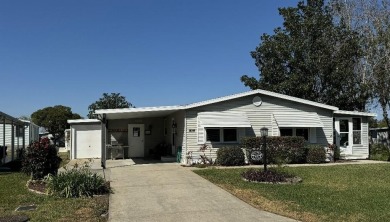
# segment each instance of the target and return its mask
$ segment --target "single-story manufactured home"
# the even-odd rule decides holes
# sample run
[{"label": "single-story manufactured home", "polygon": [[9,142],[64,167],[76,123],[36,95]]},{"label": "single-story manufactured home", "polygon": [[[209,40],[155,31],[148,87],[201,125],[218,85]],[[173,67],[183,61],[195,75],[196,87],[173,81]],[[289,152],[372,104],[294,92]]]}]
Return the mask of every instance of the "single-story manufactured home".
[{"label": "single-story manufactured home", "polygon": [[0,146],[3,147],[7,147],[7,149],[1,148],[0,155],[3,163],[12,160],[16,157],[18,148],[27,147],[30,142],[34,140],[38,140],[39,139],[38,135],[38,131],[39,127],[35,124],[30,121],[18,119],[2,112],[0,112]]},{"label": "single-story manufactured home", "polygon": [[369,129],[370,141],[371,144],[382,144],[388,146],[390,145],[390,141],[388,136],[389,134],[390,129],[387,127],[383,127],[381,128],[371,128]]},{"label": "single-story manufactured home", "polygon": [[97,119],[81,120],[69,120],[71,131],[71,142],[72,158],[112,158],[112,153],[108,149],[119,145],[124,148],[119,154],[122,158],[153,157],[156,152],[164,155],[180,153],[182,164],[186,161],[186,154],[190,152],[195,158],[201,154],[199,149],[201,145],[206,144],[211,148],[211,156],[215,160],[217,148],[226,146],[239,145],[241,137],[254,136],[259,136],[261,127],[269,128],[269,136],[303,136],[308,143],[326,145],[335,143],[341,148],[342,156],[347,159],[361,159],[368,158],[369,151],[368,128],[368,118],[377,115],[372,113],[339,110],[339,108],[332,106],[264,90],[255,90],[222,97],[186,105],[172,106],[108,109],[95,110]]}]

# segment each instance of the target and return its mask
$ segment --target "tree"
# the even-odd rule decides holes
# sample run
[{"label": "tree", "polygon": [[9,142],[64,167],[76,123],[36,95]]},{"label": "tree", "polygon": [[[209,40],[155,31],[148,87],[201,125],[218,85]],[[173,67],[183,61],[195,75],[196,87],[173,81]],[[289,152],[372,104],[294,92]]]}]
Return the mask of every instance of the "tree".
[{"label": "tree", "polygon": [[284,19],[283,28],[279,27],[275,29],[273,35],[263,34],[259,45],[251,54],[260,73],[259,79],[245,75],[241,77],[241,81],[252,89],[263,89],[301,98],[331,105],[347,110],[364,110],[369,96],[366,86],[359,75],[355,71],[355,67],[360,56],[359,37],[356,33],[348,29],[342,23],[335,24],[329,7],[325,5],[323,0],[308,0],[306,5],[303,1],[298,3],[297,7],[279,8],[279,13]]},{"label": "tree", "polygon": [[32,121],[39,126],[46,128],[49,133],[53,135],[54,139],[54,144],[60,138],[64,136],[64,130],[69,128],[69,123],[68,125],[67,120],[72,119],[79,119],[82,117],[78,114],[72,112],[70,107],[59,105],[57,105],[52,107],[48,107],[35,111],[31,116]]},{"label": "tree", "polygon": [[134,106],[131,103],[127,101],[125,97],[120,95],[120,93],[113,93],[109,94],[107,93],[103,93],[102,97],[98,100],[91,104],[88,108],[89,111],[88,118],[92,119],[96,117],[93,115],[96,109],[106,109],[125,108],[129,108]]},{"label": "tree", "polygon": [[387,127],[390,127],[389,123],[388,110],[390,107],[390,0],[332,0],[331,2],[334,16],[338,21],[344,21],[348,28],[358,33],[361,37],[360,45],[363,55],[359,62],[358,68],[371,87],[374,99],[382,108],[384,122],[386,123]]},{"label": "tree", "polygon": [[31,121],[31,117],[26,115],[23,115],[19,117],[19,119],[24,120]]}]

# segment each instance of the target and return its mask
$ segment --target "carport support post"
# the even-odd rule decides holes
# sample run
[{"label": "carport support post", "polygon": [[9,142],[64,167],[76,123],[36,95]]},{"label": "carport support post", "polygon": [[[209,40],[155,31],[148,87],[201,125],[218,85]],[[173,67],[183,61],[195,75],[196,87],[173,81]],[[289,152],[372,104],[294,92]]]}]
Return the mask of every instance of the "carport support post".
[{"label": "carport support post", "polygon": [[3,118],[3,150],[2,148],[3,156],[2,162],[4,165],[5,161],[5,132],[6,126],[5,128],[6,124],[6,119],[4,115]]},{"label": "carport support post", "polygon": [[[25,147],[25,131],[26,127],[27,126],[23,125],[23,136],[22,141],[23,145],[22,143],[23,149],[24,151]],[[32,133],[28,134],[31,135],[31,134]],[[19,157],[21,157],[20,155]]]},{"label": "carport support post", "polygon": [[107,115],[103,114],[103,118],[101,120],[101,124],[102,140],[101,145],[101,166],[104,170],[106,167],[106,152],[107,154],[106,147],[106,125],[107,119],[106,121],[106,116]]},{"label": "carport support post", "polygon": [[11,123],[11,159],[13,162],[14,158],[14,154],[15,138],[15,126],[13,120]]}]

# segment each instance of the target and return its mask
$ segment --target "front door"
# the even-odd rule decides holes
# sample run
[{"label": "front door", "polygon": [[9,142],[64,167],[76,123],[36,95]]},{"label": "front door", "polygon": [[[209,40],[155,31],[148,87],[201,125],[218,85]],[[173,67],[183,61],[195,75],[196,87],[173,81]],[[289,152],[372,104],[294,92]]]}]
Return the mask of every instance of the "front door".
[{"label": "front door", "polygon": [[128,127],[128,134],[129,142],[128,140],[129,148],[129,157],[144,157],[144,125],[142,124],[129,124]]},{"label": "front door", "polygon": [[352,154],[352,143],[353,145],[352,138],[352,119],[350,118],[336,118],[335,124],[336,132],[336,145],[341,148],[340,149],[340,153],[343,154]]}]

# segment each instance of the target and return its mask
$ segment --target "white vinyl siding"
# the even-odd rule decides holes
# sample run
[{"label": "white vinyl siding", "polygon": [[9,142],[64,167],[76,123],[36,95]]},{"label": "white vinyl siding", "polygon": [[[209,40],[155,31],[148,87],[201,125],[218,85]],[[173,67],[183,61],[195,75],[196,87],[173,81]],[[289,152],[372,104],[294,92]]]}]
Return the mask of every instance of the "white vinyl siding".
[{"label": "white vinyl siding", "polygon": [[[188,130],[192,129],[196,129],[197,133],[192,131],[187,133],[187,152],[192,151],[195,157],[201,154],[199,150],[200,145],[200,141],[203,141],[204,135],[201,128],[198,127],[198,112],[241,112],[245,113],[252,127],[242,128],[239,131],[238,143],[245,136],[259,136],[261,127],[267,127],[272,132],[268,135],[276,136],[279,135],[279,129],[273,117],[273,113],[278,112],[288,115],[292,113],[305,112],[316,112],[324,127],[322,128],[313,128],[315,132],[309,134],[316,135],[316,143],[326,145],[333,142],[333,111],[282,99],[259,94],[263,102],[261,106],[257,107],[252,104],[252,100],[255,95],[251,95],[245,97],[239,98],[186,110],[186,125]],[[211,144],[212,152],[212,158],[216,159],[216,148],[227,146],[226,144]]]},{"label": "white vinyl siding", "polygon": [[[26,148],[30,143],[32,141],[34,141],[39,139],[39,127],[36,125],[32,123],[26,123],[27,125],[24,130],[25,144]],[[22,133],[23,131],[22,126],[18,127],[15,124],[14,129],[14,144],[16,148],[19,144],[19,148],[23,146],[23,136],[18,133],[18,128]],[[12,125],[10,124],[6,124],[5,127],[5,145],[9,147],[11,146],[12,138],[11,140],[12,134]],[[0,146],[4,145],[3,144],[3,124],[0,124]]]}]

